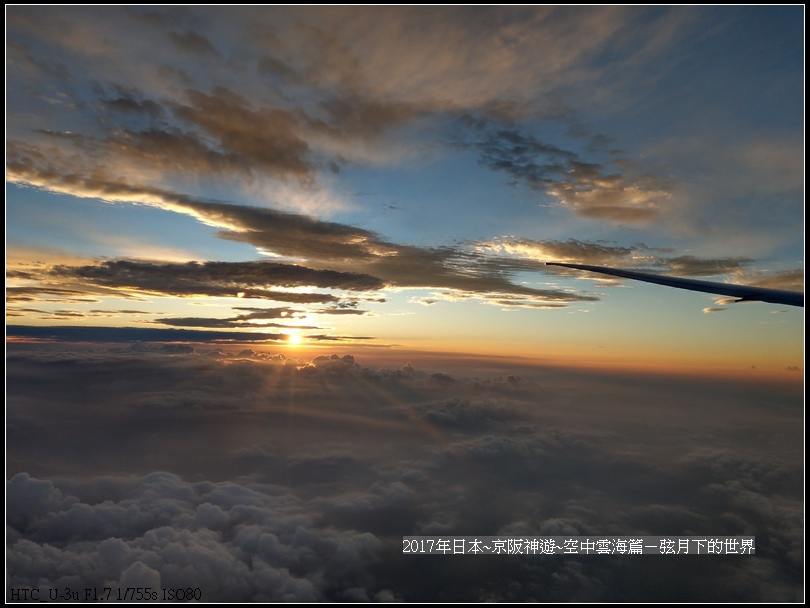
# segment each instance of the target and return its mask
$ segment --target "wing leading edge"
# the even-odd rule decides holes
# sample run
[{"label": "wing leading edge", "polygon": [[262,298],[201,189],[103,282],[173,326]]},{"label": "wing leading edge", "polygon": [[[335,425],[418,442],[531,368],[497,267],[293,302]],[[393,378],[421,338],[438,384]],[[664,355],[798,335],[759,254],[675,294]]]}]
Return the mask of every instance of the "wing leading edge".
[{"label": "wing leading edge", "polygon": [[758,301],[800,307],[804,307],[804,292],[771,289],[691,279],[679,278],[597,266],[577,264],[547,262],[546,265],[557,266],[577,269],[648,282],[678,288],[739,298],[737,301]]}]

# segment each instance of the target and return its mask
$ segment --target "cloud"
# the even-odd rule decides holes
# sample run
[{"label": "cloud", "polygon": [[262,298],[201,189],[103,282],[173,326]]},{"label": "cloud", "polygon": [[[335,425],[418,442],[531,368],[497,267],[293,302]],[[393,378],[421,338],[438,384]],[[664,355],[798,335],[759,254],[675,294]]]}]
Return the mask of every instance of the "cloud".
[{"label": "cloud", "polygon": [[659,264],[675,274],[690,276],[715,276],[737,272],[745,266],[750,264],[754,261],[749,258],[742,257],[715,259],[698,258],[694,256],[679,256],[661,259]]},{"label": "cloud", "polygon": [[[10,44],[26,46],[25,55],[40,65],[57,55],[83,68],[70,74],[75,83],[66,94],[74,103],[74,112],[42,114],[38,136],[20,132],[21,141],[49,153],[56,147],[97,174],[149,176],[149,185],[156,186],[181,178],[191,184],[210,175],[233,177],[233,185],[267,178],[313,188],[320,173],[354,161],[376,164],[407,149],[392,137],[400,127],[468,113],[501,118],[537,115],[576,122],[570,111],[561,112],[548,100],[557,89],[601,79],[600,71],[587,67],[596,56],[627,39],[630,31],[643,32],[659,43],[646,45],[652,56],[663,51],[684,27],[684,18],[674,11],[659,14],[611,8],[576,11],[541,8],[482,9],[474,8],[410,9],[403,7],[365,12],[336,9],[317,13],[277,7],[229,12],[227,18],[217,10],[108,10],[95,14],[73,10],[44,13],[19,7],[10,17]],[[481,159],[533,182],[545,178],[531,175],[538,154],[576,164],[578,156],[509,127],[490,133]],[[581,185],[564,195],[585,213],[605,214],[654,207],[654,189],[641,178],[624,177],[610,188],[635,194],[623,203],[603,193],[596,197],[593,183]],[[11,89],[37,92],[48,85],[46,80],[12,70]],[[612,60],[617,74],[638,60]],[[117,30],[115,46],[98,32]],[[669,32],[665,39],[658,35],[659,27]],[[646,19],[644,29],[632,24]],[[244,78],[257,72],[262,78]]]},{"label": "cloud", "polygon": [[[115,478],[105,482],[123,494],[121,500],[90,505],[69,497],[67,506],[47,512],[37,523],[30,520],[21,526],[31,539],[56,538],[60,530],[71,530],[60,548],[49,548],[27,540],[18,541],[12,559],[16,586],[28,581],[22,568],[25,562],[34,563],[41,574],[56,584],[79,580],[59,573],[86,569],[85,582],[124,590],[128,586],[148,587],[162,595],[164,589],[192,589],[213,601],[236,597],[249,601],[314,601],[328,599],[337,590],[359,588],[368,583],[367,569],[373,562],[377,541],[372,535],[344,533],[321,528],[287,501],[235,484],[189,484],[168,473],[154,473],[133,484]],[[51,488],[51,496],[37,497],[28,487],[44,484],[22,473],[12,479],[7,489],[30,511],[47,509],[51,501],[59,498],[59,490]],[[225,541],[221,533],[230,528],[233,540]]]},{"label": "cloud", "polygon": [[[258,43],[271,48],[276,58],[296,67],[310,80],[325,86],[341,86],[350,90],[364,90],[376,96],[395,93],[409,102],[448,100],[461,107],[481,107],[500,99],[537,99],[556,89],[581,83],[592,84],[599,74],[588,67],[588,62],[607,48],[641,38],[659,41],[649,47],[654,55],[668,47],[660,35],[663,25],[670,28],[670,41],[682,30],[673,23],[679,16],[672,11],[648,20],[642,34],[632,24],[651,14],[607,7],[588,12],[552,7],[510,7],[505,10],[480,7],[440,7],[427,10],[408,7],[389,7],[380,11],[361,12],[338,9],[314,14],[294,9],[261,19],[250,28]],[[631,66],[614,56],[616,76]],[[287,19],[298,20],[297,27],[289,27]],[[268,29],[273,32],[272,38],[264,34]]]},{"label": "cloud", "polygon": [[[430,306],[441,301],[449,302],[472,301],[477,301],[491,306],[495,306],[505,309],[523,308],[536,309],[549,309],[566,308],[569,304],[548,302],[548,298],[542,296],[522,295],[512,295],[494,292],[476,294],[459,291],[444,291],[440,292],[433,292],[429,295],[410,298],[409,302]],[[582,296],[581,299],[585,301],[599,299],[593,296]],[[498,262],[508,268],[508,262]]]},{"label": "cloud", "polygon": [[318,262],[333,268],[366,272],[399,287],[444,287],[472,292],[499,292],[509,294],[530,296],[551,301],[568,302],[588,298],[559,290],[545,290],[523,287],[508,280],[509,266],[489,268],[486,260],[481,260],[473,253],[452,247],[429,248],[400,245],[386,241],[369,231],[340,224],[260,208],[188,201],[177,201],[171,205],[173,209],[195,215],[204,222],[225,228],[220,234],[223,238],[249,243],[280,255],[306,259],[311,264]]},{"label": "cloud", "polygon": [[203,55],[212,54],[216,54],[216,50],[208,39],[196,32],[192,31],[187,31],[182,33],[170,32],[169,36],[172,42],[178,49],[189,52]]},{"label": "cloud", "polygon": [[90,265],[56,265],[24,271],[10,271],[9,277],[26,280],[29,284],[7,288],[8,302],[38,301],[83,302],[98,300],[78,297],[93,294],[141,299],[147,294],[185,298],[207,296],[269,300],[302,304],[337,304],[356,307],[357,298],[344,301],[339,296],[309,291],[298,291],[303,288],[339,289],[349,291],[372,291],[382,289],[384,281],[366,274],[313,269],[298,265],[263,261],[239,262],[200,262],[174,263],[134,260],[106,260]]},{"label": "cloud", "polygon": [[99,300],[88,296],[88,292],[83,290],[75,290],[53,287],[25,286],[27,287],[6,287],[6,298],[7,302],[21,302],[36,301],[44,299],[55,302],[71,303],[92,302],[98,302]]},{"label": "cloud", "polygon": [[192,317],[185,317],[165,318],[155,321],[156,324],[178,327],[236,328],[265,328],[269,327],[286,329],[307,330],[320,329],[316,326],[307,326],[273,323],[252,323],[249,317],[240,315],[236,317],[230,318]]},{"label": "cloud", "polygon": [[452,247],[425,248],[391,243],[368,230],[272,209],[203,201],[151,187],[137,186],[69,173],[58,176],[59,168],[45,169],[38,166],[41,162],[50,163],[36,153],[29,154],[21,151],[14,161],[9,162],[9,180],[33,184],[75,195],[152,205],[167,210],[190,215],[207,224],[220,228],[219,237],[246,243],[279,256],[303,260],[315,268],[371,274],[392,285],[402,287],[442,287],[473,292],[488,292],[527,296],[552,302],[570,302],[594,298],[558,290],[542,290],[514,284],[507,278],[513,268],[481,259],[475,253]]},{"label": "cloud", "polygon": [[804,270],[800,269],[766,272],[763,271],[757,272],[742,269],[734,275],[735,282],[743,283],[765,288],[795,291],[804,291]]},{"label": "cloud", "polygon": [[575,182],[561,182],[551,187],[548,192],[584,218],[606,220],[619,223],[648,223],[659,216],[666,200],[670,196],[660,179],[650,176],[628,180],[619,175],[613,174],[590,178],[582,178]]},{"label": "cloud", "polygon": [[[11,89],[46,95],[49,80],[41,75],[48,60],[58,55],[85,71],[70,71],[77,84],[63,93],[70,112],[27,112],[41,116],[36,125],[15,130],[7,142],[8,180],[72,195],[154,206],[191,216],[220,230],[219,237],[252,245],[260,251],[301,261],[314,270],[367,274],[392,287],[444,289],[470,293],[499,306],[553,307],[595,298],[563,290],[530,288],[513,282],[512,275],[529,267],[510,260],[484,259],[462,246],[420,247],[394,242],[369,230],[279,210],[286,207],[326,213],[335,208],[335,197],[327,191],[328,175],[350,164],[381,164],[425,151],[401,128],[411,126],[435,134],[428,147],[454,149],[460,144],[477,153],[480,163],[552,198],[580,216],[624,224],[647,224],[665,211],[673,191],[669,178],[624,157],[560,99],[609,77],[614,84],[631,80],[640,63],[638,48],[648,49],[644,60],[662,56],[693,24],[690,11],[599,8],[587,11],[545,7],[413,9],[398,7],[366,12],[335,9],[314,13],[289,7],[232,11],[161,9],[44,12],[19,7],[10,14],[10,42],[19,65],[40,65],[35,73],[12,66]],[[212,192],[220,198],[275,198],[274,209],[225,204],[197,195]],[[780,147],[764,143],[750,149],[755,160]],[[114,28],[121,34],[114,46],[101,33]],[[245,294],[262,299],[258,290]]]},{"label": "cloud", "polygon": [[[7,361],[7,570],[12,588],[117,587],[134,580],[162,589],[199,587],[205,600],[324,601],[358,598],[416,601],[585,599],[590,601],[653,600],[799,599],[803,590],[801,389],[670,377],[599,374],[492,361],[453,362],[453,370],[439,371],[448,362],[379,367],[348,354],[323,355],[307,360],[224,346],[209,351],[202,343],[182,352],[146,345],[10,345]],[[403,534],[468,534],[662,534],[757,535],[757,556],[742,560],[646,560],[624,563],[597,559],[535,560],[513,557],[486,563],[462,555],[434,562],[401,554]]]},{"label": "cloud", "polygon": [[287,334],[272,333],[226,332],[126,327],[61,326],[34,326],[8,325],[6,329],[7,336],[53,341],[82,341],[139,342],[144,341],[167,342],[207,342],[211,341],[246,342],[287,341]]},{"label": "cloud", "polygon": [[[306,316],[306,311],[295,310],[286,307],[265,309],[255,308],[234,307],[234,310],[243,310],[247,312],[228,318],[194,317],[162,318],[154,322],[158,324],[181,327],[238,328],[252,328],[256,329],[268,327],[299,330],[313,330],[321,328],[314,326],[295,324],[296,320]],[[314,311],[323,314],[338,314],[348,312],[355,314],[365,314],[365,311],[352,309],[339,309],[335,311],[328,309]],[[267,322],[272,319],[286,319],[289,323]]]},{"label": "cloud", "polygon": [[479,247],[486,251],[497,253],[504,253],[531,260],[548,261],[581,262],[586,260],[593,264],[612,266],[627,264],[639,259],[649,260],[654,250],[642,244],[631,247],[589,242],[570,238],[566,241],[538,240],[523,238],[505,237],[479,243]]},{"label": "cloud", "polygon": [[[311,287],[360,291],[381,289],[384,285],[381,280],[365,274],[314,269],[292,264],[284,264],[264,261],[244,262],[190,262],[182,264],[162,263],[128,260],[111,260],[88,266],[55,266],[49,271],[51,276],[83,279],[105,286],[120,288],[126,287],[147,291],[178,294],[199,295],[228,289],[232,292],[243,287],[257,289],[263,285],[281,288]],[[211,286],[207,292],[206,285]]]},{"label": "cloud", "polygon": [[[479,250],[496,254],[507,254],[517,258],[516,265],[524,261],[528,262],[528,268],[559,274],[572,274],[568,270],[542,266],[544,262],[553,261],[621,267],[660,272],[681,276],[706,277],[724,275],[743,276],[747,267],[755,261],[746,257],[700,257],[691,255],[667,256],[672,250],[651,247],[643,243],[637,243],[632,246],[609,245],[602,242],[590,242],[573,239],[565,241],[543,240],[509,237],[503,237],[477,243]],[[773,283],[795,280],[799,271],[788,271],[781,274],[770,275]],[[759,280],[766,281],[766,274]]]},{"label": "cloud", "polygon": [[[552,307],[574,301],[588,301],[596,298],[559,290],[524,287],[509,281],[510,275],[519,270],[537,270],[539,266],[526,263],[533,257],[550,255],[567,260],[592,263],[596,261],[613,265],[624,259],[627,266],[637,267],[639,262],[658,270],[691,276],[710,276],[736,271],[752,261],[748,258],[699,258],[695,256],[660,256],[661,250],[641,244],[635,247],[618,247],[573,240],[562,242],[510,238],[486,242],[478,249],[500,248],[514,254],[511,259],[483,255],[469,248],[455,247],[426,248],[393,243],[368,230],[277,210],[203,201],[159,189],[67,175],[54,182],[53,171],[40,169],[36,157],[23,154],[18,161],[9,163],[10,179],[37,183],[83,196],[94,196],[112,200],[144,203],[195,217],[202,222],[220,228],[219,237],[250,244],[258,249],[283,257],[302,260],[314,271],[363,274],[394,287],[417,288],[445,288],[473,294],[502,306]],[[245,291],[249,297],[265,297],[259,290]],[[230,295],[230,287],[221,286],[217,295]]]},{"label": "cloud", "polygon": [[621,223],[649,223],[661,214],[671,196],[672,185],[666,179],[642,172],[626,160],[616,164],[615,168],[599,163],[589,162],[583,159],[580,153],[564,149],[510,126],[499,128],[489,125],[490,120],[464,117],[462,122],[482,132],[481,139],[465,144],[479,151],[479,162],[490,169],[504,172],[532,190],[544,192],[582,217]]},{"label": "cloud", "polygon": [[188,103],[172,103],[172,111],[177,118],[199,130],[206,136],[212,138],[225,156],[249,169],[263,170],[273,174],[302,178],[306,178],[312,170],[312,162],[309,158],[309,147],[296,131],[299,121],[293,113],[277,108],[254,108],[252,104],[243,96],[223,88],[216,88],[212,95],[190,89],[186,93]]},{"label": "cloud", "polygon": [[[452,399],[417,406],[415,410],[433,424],[455,428],[486,428],[497,427],[498,423],[519,420],[527,418],[526,413],[522,411],[521,407],[509,402],[488,401],[474,402],[456,397]],[[518,384],[520,380],[511,375],[507,382]]]}]

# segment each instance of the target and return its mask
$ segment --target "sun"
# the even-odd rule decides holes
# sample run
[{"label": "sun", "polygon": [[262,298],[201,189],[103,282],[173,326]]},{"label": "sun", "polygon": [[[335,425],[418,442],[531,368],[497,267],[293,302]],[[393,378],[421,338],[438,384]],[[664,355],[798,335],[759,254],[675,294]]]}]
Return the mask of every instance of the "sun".
[{"label": "sun", "polygon": [[288,340],[289,344],[293,345],[297,345],[301,343],[302,341],[302,337],[298,334],[289,334],[288,336]]}]

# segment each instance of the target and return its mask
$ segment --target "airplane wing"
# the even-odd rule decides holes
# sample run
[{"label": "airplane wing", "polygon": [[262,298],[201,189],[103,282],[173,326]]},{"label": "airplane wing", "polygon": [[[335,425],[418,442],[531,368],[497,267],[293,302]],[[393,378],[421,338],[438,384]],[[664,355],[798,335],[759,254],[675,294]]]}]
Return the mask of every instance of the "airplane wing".
[{"label": "airplane wing", "polygon": [[557,266],[577,269],[648,282],[667,286],[739,298],[737,301],[759,301],[778,304],[802,307],[804,306],[804,292],[799,292],[764,288],[674,277],[589,265],[547,262],[546,265]]}]

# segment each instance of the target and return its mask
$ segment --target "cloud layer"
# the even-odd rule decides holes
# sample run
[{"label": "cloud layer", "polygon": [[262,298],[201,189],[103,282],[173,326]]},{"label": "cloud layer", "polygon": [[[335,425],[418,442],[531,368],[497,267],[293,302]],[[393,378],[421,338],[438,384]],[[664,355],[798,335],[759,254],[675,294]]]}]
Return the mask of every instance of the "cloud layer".
[{"label": "cloud layer", "polygon": [[[194,218],[215,229],[220,239],[249,245],[280,263],[222,262],[214,255],[187,265],[151,260],[115,259],[69,267],[62,264],[11,288],[9,295],[21,302],[91,299],[112,295],[243,297],[292,304],[332,304],[348,315],[345,295],[300,291],[299,287],[366,292],[385,288],[432,289],[458,299],[477,299],[490,304],[539,309],[595,300],[595,296],[518,280],[518,274],[543,268],[530,262],[543,256],[583,263],[620,262],[622,266],[645,265],[687,276],[739,273],[757,264],[753,256],[683,254],[688,245],[666,252],[654,244],[662,232],[719,230],[714,206],[701,225],[693,216],[696,192],[671,168],[708,154],[702,141],[668,139],[631,154],[585,119],[589,112],[610,113],[652,102],[637,92],[676,70],[669,58],[684,40],[691,42],[726,26],[719,14],[695,9],[515,7],[379,8],[361,11],[338,8],[312,10],[289,7],[193,10],[188,8],[110,8],[96,12],[75,8],[44,11],[36,7],[13,7],[9,12],[9,134],[7,140],[7,179],[16,185],[120,204],[144,205]],[[324,218],[353,209],[361,195],[338,179],[352,172],[440,164],[460,155],[470,165],[452,183],[463,183],[482,168],[529,190],[533,208],[561,210],[583,236],[563,242],[518,236],[494,242],[500,234],[456,232],[455,223],[469,213],[462,193],[452,192],[442,244],[425,245],[418,239],[393,239],[373,229],[378,218],[340,222]],[[730,186],[724,201],[748,189],[773,197],[797,191],[796,145],[779,133],[751,138],[733,153],[717,155],[757,176],[742,181],[720,160],[711,164]],[[596,233],[616,229],[625,242],[628,229],[654,229],[651,245],[603,244]],[[762,273],[761,282],[796,283],[796,269]],[[527,224],[527,234],[536,235],[548,216],[540,213]],[[416,224],[426,226],[433,216],[419,211]],[[760,187],[772,173],[778,186]],[[498,248],[525,255],[493,255]],[[749,240],[735,250],[747,251]]]},{"label": "cloud layer", "polygon": [[[394,600],[417,601],[573,601],[796,601],[801,598],[803,565],[801,393],[794,389],[637,375],[632,378],[481,361],[423,370],[419,363],[369,368],[351,355],[324,355],[305,362],[270,353],[205,348],[30,346],[11,345],[8,359],[7,452],[7,563],[9,588],[119,587],[200,588],[203,600],[288,601]],[[451,556],[441,560],[402,555],[401,536],[406,535],[631,535],[656,534],[757,535],[756,557],[647,559],[502,557],[497,559]]]}]

